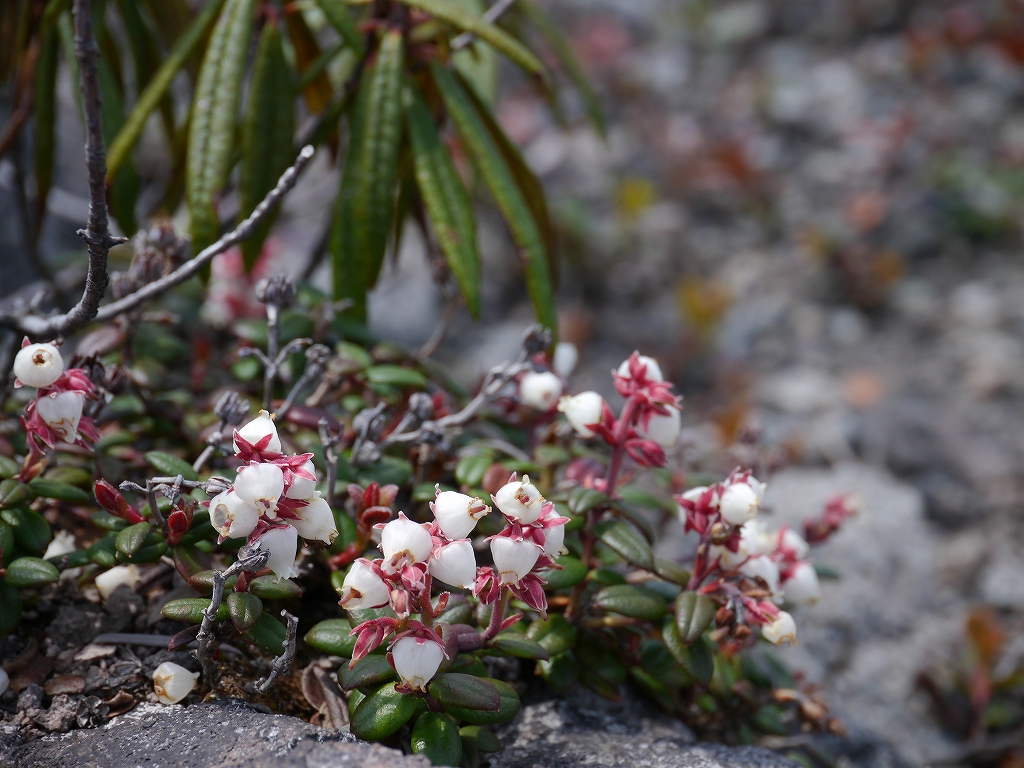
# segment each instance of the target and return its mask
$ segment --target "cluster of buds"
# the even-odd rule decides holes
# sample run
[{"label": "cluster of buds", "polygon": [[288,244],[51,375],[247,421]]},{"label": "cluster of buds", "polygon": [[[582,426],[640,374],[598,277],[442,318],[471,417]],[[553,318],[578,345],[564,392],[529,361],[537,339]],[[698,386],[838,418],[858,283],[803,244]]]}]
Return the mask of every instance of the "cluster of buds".
[{"label": "cluster of buds", "polygon": [[86,399],[97,399],[97,391],[84,369],[78,368],[67,369],[56,345],[52,343],[31,344],[26,337],[14,361],[15,387],[28,386],[36,388],[36,397],[28,404],[21,420],[34,453],[61,443],[86,445],[86,440],[95,441],[100,437],[92,418],[83,415]]},{"label": "cluster of buds", "polygon": [[295,564],[299,538],[328,545],[338,536],[333,511],[316,489],[317,480],[311,454],[283,454],[280,436],[272,417],[264,410],[257,417],[234,432],[233,442],[236,456],[243,463],[233,484],[208,502],[211,522],[220,535],[220,541],[230,538],[248,538],[248,543],[270,553],[266,566],[280,577],[287,578],[297,575]]},{"label": "cluster of buds", "polygon": [[352,665],[390,638],[388,658],[401,679],[400,689],[406,692],[424,691],[445,658],[451,656],[453,649],[447,646],[432,619],[446,608],[450,593],[442,592],[435,603],[430,599],[433,579],[450,587],[470,590],[486,605],[492,605],[492,619],[484,636],[487,640],[519,619],[520,615],[504,618],[508,596],[514,596],[545,616],[547,603],[540,571],[555,567],[554,558],[562,553],[566,519],[557,515],[553,504],[546,501],[526,476],[520,481],[514,475],[491,499],[506,521],[505,529],[488,539],[493,565],[478,567],[473,542],[468,538],[481,518],[492,510],[484,501],[458,492],[437,490],[431,506],[434,522],[420,525],[400,512],[397,519],[376,526],[380,531],[380,559],[356,559],[343,581],[340,605],[351,610],[391,606],[396,618],[384,617],[363,622],[351,631],[357,638],[352,657]]},{"label": "cluster of buds", "polygon": [[558,403],[564,389],[565,381],[575,367],[578,359],[578,352],[575,346],[568,342],[558,342],[551,356],[549,371],[545,352],[539,352],[534,357],[536,370],[529,370],[518,378],[518,398],[521,403],[534,410],[544,413],[551,412]]},{"label": "cluster of buds", "polygon": [[796,626],[792,616],[778,606],[813,603],[820,598],[820,587],[815,569],[808,559],[809,546],[806,540],[793,530],[785,527],[778,531],[769,531],[758,517],[765,488],[749,471],[735,470],[724,482],[691,489],[677,498],[680,517],[687,532],[693,531],[702,537],[690,586],[721,604],[717,617],[717,640],[731,637],[740,642],[750,635],[752,626],[760,627],[762,636],[774,644],[796,643]]}]

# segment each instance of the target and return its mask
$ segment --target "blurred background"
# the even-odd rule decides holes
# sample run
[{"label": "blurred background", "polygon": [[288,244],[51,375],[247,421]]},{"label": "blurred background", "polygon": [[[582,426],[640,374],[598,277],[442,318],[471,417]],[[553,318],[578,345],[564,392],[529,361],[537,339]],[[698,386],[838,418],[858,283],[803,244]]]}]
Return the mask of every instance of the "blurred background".
[{"label": "blurred background", "polygon": [[[974,697],[1024,670],[1024,267],[1024,1],[734,0],[550,0],[543,4],[562,27],[595,86],[609,124],[605,139],[585,120],[585,103],[569,92],[560,101],[561,123],[511,65],[500,68],[497,115],[547,189],[563,252],[559,298],[562,337],[580,349],[572,386],[611,394],[610,370],[635,348],[655,357],[686,399],[679,462],[686,471],[726,471],[738,462],[729,449],[740,437],[778,471],[768,478],[772,522],[796,524],[836,492],[857,492],[864,509],[818,556],[839,577],[826,583],[822,603],[799,613],[800,646],[787,652],[787,662],[816,683],[865,751],[864,765],[972,760],[963,739],[975,729]],[[0,302],[30,296],[48,276],[75,297],[85,258],[74,232],[86,219],[87,191],[75,84],[64,66],[58,74],[57,159],[45,223],[34,245],[25,187],[31,147],[15,141],[0,165]],[[469,387],[489,367],[513,355],[533,315],[503,225],[493,210],[479,209],[484,268],[482,323],[460,310],[436,355]],[[416,349],[432,335],[445,309],[413,228],[370,299],[370,328],[379,336]],[[258,269],[284,271],[329,288],[327,267],[316,265],[338,172],[320,155],[288,199]],[[228,297],[248,292],[237,255],[215,265],[209,319],[216,322]],[[144,136],[134,160],[141,179],[157,179],[169,171],[163,145]],[[1024,711],[984,713],[1019,731]],[[683,546],[680,527],[659,544],[668,556]],[[0,119],[10,116],[11,93],[0,99]]]}]

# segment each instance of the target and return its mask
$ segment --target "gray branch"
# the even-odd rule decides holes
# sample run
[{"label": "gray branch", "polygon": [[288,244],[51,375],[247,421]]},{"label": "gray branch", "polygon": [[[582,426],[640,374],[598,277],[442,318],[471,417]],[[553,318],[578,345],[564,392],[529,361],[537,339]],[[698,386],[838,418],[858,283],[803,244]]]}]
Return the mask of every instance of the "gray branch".
[{"label": "gray branch", "polygon": [[296,651],[296,639],[298,619],[283,609],[280,613],[286,621],[286,636],[283,653],[274,660],[271,671],[267,678],[252,685],[251,691],[261,694],[266,694],[275,680],[280,676],[288,672]]}]

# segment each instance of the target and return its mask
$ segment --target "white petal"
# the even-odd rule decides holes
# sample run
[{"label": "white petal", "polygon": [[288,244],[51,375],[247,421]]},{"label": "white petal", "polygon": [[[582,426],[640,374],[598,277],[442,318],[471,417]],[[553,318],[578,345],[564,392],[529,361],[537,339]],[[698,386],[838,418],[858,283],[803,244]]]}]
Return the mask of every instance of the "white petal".
[{"label": "white petal", "polygon": [[722,518],[731,525],[742,525],[756,516],[759,508],[759,501],[756,492],[746,483],[739,482],[730,484],[723,492],[720,502],[720,507]]},{"label": "white petal", "polygon": [[103,600],[107,600],[116,589],[123,584],[128,585],[133,590],[140,580],[138,569],[135,565],[113,567],[95,577],[95,584]]},{"label": "white petal", "polygon": [[472,542],[467,539],[463,539],[443,546],[431,558],[428,564],[428,570],[433,577],[451,586],[469,589],[473,587],[475,579],[477,566]]},{"label": "white petal", "polygon": [[557,409],[565,414],[566,418],[579,435],[584,438],[593,437],[595,433],[587,426],[597,424],[602,420],[604,399],[596,392],[587,391],[574,396],[561,398]]},{"label": "white petal", "polygon": [[356,559],[353,563],[345,577],[342,590],[342,604],[344,608],[352,610],[381,607],[388,604],[390,599],[390,590],[388,586],[366,561],[362,559]]},{"label": "white petal", "polygon": [[791,575],[782,585],[785,601],[798,605],[814,603],[820,599],[821,593],[820,583],[813,565],[806,561],[798,564]]},{"label": "white petal", "polygon": [[209,507],[211,524],[222,535],[229,538],[239,538],[246,537],[256,528],[260,515],[260,511],[240,498],[234,490],[228,490],[218,495],[212,500]]},{"label": "white petal", "polygon": [[643,438],[651,440],[666,448],[674,447],[678,441],[681,430],[681,417],[679,409],[670,406],[668,415],[656,414],[652,415],[645,429],[642,423],[637,426],[637,433]]},{"label": "white petal", "polygon": [[444,657],[444,653],[441,647],[435,642],[412,636],[406,636],[395,643],[391,650],[392,656],[396,670],[404,683],[419,690],[425,690],[427,685],[436,673]]},{"label": "white petal", "polygon": [[287,521],[296,528],[300,536],[308,541],[320,541],[330,545],[338,534],[333,512],[326,501],[317,492],[306,506],[295,510],[300,519]]},{"label": "white petal", "polygon": [[436,521],[442,532],[450,540],[456,540],[465,538],[474,530],[480,517],[486,514],[489,508],[480,500],[461,493],[450,491],[445,491],[438,494],[432,506]]},{"label": "white petal", "polygon": [[72,443],[77,440],[77,428],[81,419],[84,401],[84,395],[77,391],[65,391],[38,398],[36,402],[36,411],[41,419],[55,432],[62,441]]},{"label": "white petal", "polygon": [[[316,479],[309,479],[293,475],[291,484],[290,484],[286,494],[286,498],[293,499],[307,500],[312,496],[316,489]],[[315,478],[316,474],[313,462],[310,460],[303,465],[302,469],[312,474]]]},{"label": "white petal", "polygon": [[382,531],[381,542],[381,548],[385,561],[384,567],[390,574],[391,561],[406,556],[413,562],[424,562],[429,558],[433,545],[432,537],[423,526],[403,516],[386,524]]},{"label": "white petal", "polygon": [[519,393],[521,402],[530,407],[543,412],[549,411],[557,403],[562,391],[562,382],[556,375],[550,372],[539,372],[531,371],[524,375],[519,384]]},{"label": "white petal", "polygon": [[530,573],[542,552],[541,548],[530,541],[515,541],[505,536],[498,536],[490,540],[490,545],[493,562],[501,576],[502,583],[517,583],[523,578]]},{"label": "white petal", "polygon": [[544,501],[538,489],[530,482],[528,477],[524,477],[523,481],[517,481],[508,483],[498,490],[494,497],[495,503],[503,514],[518,521],[523,524],[528,524],[537,520],[541,513]]},{"label": "white petal", "polygon": [[565,523],[555,526],[544,528],[545,541],[544,546],[544,553],[552,558],[556,558],[568,550],[564,547]]},{"label": "white petal", "polygon": [[195,687],[199,675],[173,662],[164,662],[157,667],[153,674],[154,689],[160,702],[166,704],[175,704],[185,698]]},{"label": "white petal", "polygon": [[38,343],[23,347],[16,355],[13,366],[13,371],[18,380],[24,385],[39,388],[49,387],[59,378],[64,369],[64,362],[58,350],[54,345],[46,343]]},{"label": "white petal", "polygon": [[[663,381],[663,376],[659,365],[655,359],[651,357],[640,355],[639,360],[641,363],[646,365],[646,379],[653,381]],[[631,378],[629,367],[629,358],[621,363],[617,371],[618,375],[627,379]]]},{"label": "white petal", "polygon": [[281,468],[273,464],[266,463],[250,465],[242,468],[239,472],[233,487],[238,496],[246,503],[257,508],[260,512],[273,517],[276,510],[277,503],[284,491],[284,478]]},{"label": "white petal", "polygon": [[575,368],[578,362],[579,354],[577,347],[572,342],[561,341],[556,344],[553,354],[552,361],[552,367],[555,372],[563,377],[568,378]]},{"label": "white petal", "polygon": [[[239,435],[248,442],[254,444],[268,434],[272,436],[265,450],[272,452],[280,452],[282,447],[281,441],[275,423],[267,411],[261,410],[257,417],[237,430]],[[237,453],[238,449],[237,442],[234,447]]]},{"label": "white petal", "polygon": [[796,644],[796,627],[794,619],[788,612],[780,611],[778,616],[769,624],[762,628],[762,635],[770,642],[777,645],[782,644]]},{"label": "white petal", "polygon": [[258,540],[262,550],[270,551],[270,556],[266,565],[280,578],[290,578],[299,574],[294,565],[298,546],[298,535],[296,529],[290,525],[283,528],[272,528],[261,535]]}]

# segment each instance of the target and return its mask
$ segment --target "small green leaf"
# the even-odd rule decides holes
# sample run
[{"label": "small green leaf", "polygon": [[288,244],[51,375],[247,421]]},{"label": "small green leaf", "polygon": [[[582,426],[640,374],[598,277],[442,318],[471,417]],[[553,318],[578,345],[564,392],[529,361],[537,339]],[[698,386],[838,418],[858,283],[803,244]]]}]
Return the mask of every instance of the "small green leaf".
[{"label": "small green leaf", "polygon": [[86,550],[91,562],[106,568],[112,567],[117,564],[115,542],[116,536],[114,533],[110,533],[102,539],[93,544]]},{"label": "small green leaf", "polygon": [[654,558],[650,546],[646,540],[634,526],[622,520],[608,520],[598,523],[595,529],[598,538],[614,552],[633,564],[652,571],[654,567]]},{"label": "small green leaf", "polygon": [[239,632],[244,632],[253,627],[263,612],[263,605],[259,597],[247,592],[230,592],[226,598],[226,602],[231,620]]},{"label": "small green leaf", "polygon": [[377,741],[390,735],[403,726],[415,714],[418,699],[412,696],[408,696],[396,691],[394,683],[388,683],[363,700],[352,715],[351,728],[353,734],[367,741]]},{"label": "small green leaf", "polygon": [[5,509],[2,514],[4,520],[11,525],[18,545],[32,555],[41,556],[45,551],[52,537],[50,525],[38,512],[24,507],[17,507],[12,509]]},{"label": "small green leaf", "polygon": [[575,645],[577,634],[577,628],[560,614],[553,614],[546,620],[537,620],[532,623],[526,633],[526,637],[539,643],[553,657],[570,649]]},{"label": "small green leaf", "polygon": [[[242,634],[242,636],[266,652],[276,655],[281,655],[285,649],[284,645],[287,633],[285,626],[267,612],[262,612],[253,626]],[[218,619],[221,614],[218,610]]]},{"label": "small green leaf", "polygon": [[498,710],[494,711],[475,709],[453,706],[448,706],[447,711],[454,717],[467,723],[479,725],[485,725],[505,722],[515,717],[520,708],[520,699],[515,690],[507,683],[497,680],[484,678],[484,680],[494,686],[498,691],[500,702]]},{"label": "small green leaf", "polygon": [[462,758],[462,741],[458,725],[449,715],[438,712],[426,712],[417,719],[411,735],[411,748],[413,753],[425,755],[434,766],[458,766]]},{"label": "small green leaf", "polygon": [[305,643],[328,654],[350,658],[357,638],[351,634],[352,624],[346,619],[329,619],[318,623],[304,636]]},{"label": "small green leaf", "polygon": [[90,519],[94,524],[103,529],[109,531],[118,531],[122,530],[128,526],[128,521],[110,514],[104,510],[101,510],[90,514]]},{"label": "small green leaf", "polygon": [[626,584],[605,587],[594,596],[593,604],[604,610],[613,612],[624,616],[652,621],[660,620],[665,615],[667,608],[665,601],[655,592],[647,588]]},{"label": "small green leaf", "polygon": [[492,642],[493,647],[509,655],[517,657],[538,660],[546,660],[550,658],[549,652],[537,642],[523,637],[521,634],[513,632],[505,632],[499,634]]},{"label": "small green leaf", "polygon": [[19,463],[8,457],[0,455],[0,478],[7,479],[12,478],[19,473],[21,468]]},{"label": "small green leaf", "polygon": [[[211,606],[211,600],[207,598],[179,598],[166,603],[161,610],[161,614],[166,618],[190,624],[198,624],[202,622],[205,610]],[[217,610],[216,621],[223,621],[229,618],[228,606],[222,603]]]},{"label": "small green leaf", "polygon": [[477,725],[462,726],[459,732],[462,738],[471,743],[482,752],[491,753],[501,751],[501,745],[494,733],[488,727]]},{"label": "small green leaf", "polygon": [[427,378],[418,370],[395,365],[378,365],[368,368],[365,372],[365,376],[370,383],[377,384],[383,384],[400,387],[407,387],[421,389],[427,387]]},{"label": "small green leaf", "polygon": [[714,670],[714,654],[702,638],[691,644],[685,644],[680,636],[679,630],[673,617],[669,616],[665,620],[662,630],[662,635],[666,646],[684,670],[701,683],[706,686],[710,683]]},{"label": "small green leaf", "polygon": [[614,513],[627,520],[639,529],[650,544],[654,543],[656,539],[656,532],[649,519],[634,507],[623,499],[615,499],[611,504],[611,508]]},{"label": "small green leaf", "polygon": [[115,542],[115,549],[126,557],[130,558],[140,551],[151,529],[151,524],[148,522],[142,522],[125,528],[118,533]]},{"label": "small green leaf", "polygon": [[714,619],[718,606],[710,597],[691,591],[684,591],[677,597],[675,605],[676,609],[675,621],[678,628],[680,637],[685,644],[690,644],[698,640]]},{"label": "small green leaf", "polygon": [[46,472],[44,477],[49,480],[76,486],[87,486],[91,487],[93,476],[91,472],[81,467],[69,466],[59,466],[51,469]]},{"label": "small green leaf", "polygon": [[47,562],[52,564],[60,571],[80,567],[87,565],[91,562],[88,552],[85,550],[77,550],[61,555],[47,558]]},{"label": "small green leaf", "polygon": [[567,502],[570,513],[576,516],[584,514],[600,506],[606,505],[609,501],[609,497],[603,492],[581,486],[576,486],[570,493]]},{"label": "small green leaf", "polygon": [[0,636],[4,636],[12,632],[18,625],[21,619],[22,607],[21,597],[18,590],[0,580]]},{"label": "small green leaf", "polygon": [[688,585],[692,575],[690,571],[676,563],[662,558],[655,558],[655,572],[664,579],[674,584],[684,587]]},{"label": "small green leaf", "polygon": [[538,663],[538,669],[545,680],[555,690],[564,691],[571,687],[579,678],[580,665],[573,651],[566,651],[555,655],[548,661],[542,661]]},{"label": "small green leaf", "polygon": [[59,578],[59,572],[53,564],[36,557],[22,557],[13,561],[7,568],[5,579],[7,584],[16,588],[34,587],[56,582]]},{"label": "small green leaf", "polygon": [[55,499],[72,503],[85,504],[93,501],[92,495],[85,490],[69,484],[40,477],[29,482],[28,486],[30,491],[38,497]]},{"label": "small green leaf", "polygon": [[562,589],[574,586],[580,582],[587,576],[587,566],[577,558],[570,555],[562,555],[556,559],[556,564],[561,565],[561,570],[552,569],[544,571],[539,575],[546,580],[545,589],[550,590]]},{"label": "small green leaf", "polygon": [[14,532],[12,526],[4,520],[0,518],[0,565],[4,565],[10,562],[14,559],[13,554],[16,546]]},{"label": "small green leaf", "polygon": [[169,477],[174,477],[181,475],[185,480],[194,481],[198,479],[198,475],[188,462],[176,456],[158,451],[150,451],[145,454],[145,459],[151,467]]},{"label": "small green leaf", "polygon": [[287,599],[301,596],[302,590],[296,583],[272,574],[268,574],[251,580],[248,590],[259,598],[271,600]]},{"label": "small green leaf", "polygon": [[436,676],[429,686],[430,696],[444,705],[476,710],[498,711],[500,705],[500,698],[498,692],[492,684],[483,679],[468,674],[454,673],[444,673]]},{"label": "small green leaf", "polygon": [[[176,570],[183,578],[188,579],[208,569],[210,563],[209,555],[194,545],[179,544],[173,548],[172,554]],[[212,594],[212,583],[210,591]]]},{"label": "small green leaf", "polygon": [[385,656],[372,654],[364,657],[351,666],[344,664],[338,671],[339,682],[344,690],[350,690],[361,687],[374,685],[397,679],[397,675]]},{"label": "small green leaf", "polygon": [[13,507],[28,499],[30,495],[28,487],[15,479],[10,478],[0,481],[0,509]]},{"label": "small green leaf", "polygon": [[317,4],[330,24],[339,34],[345,42],[349,46],[361,57],[365,48],[362,36],[352,17],[344,0],[316,0]]}]

